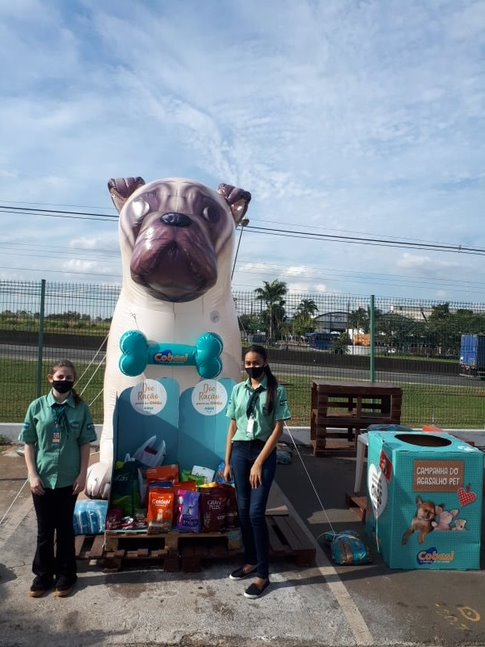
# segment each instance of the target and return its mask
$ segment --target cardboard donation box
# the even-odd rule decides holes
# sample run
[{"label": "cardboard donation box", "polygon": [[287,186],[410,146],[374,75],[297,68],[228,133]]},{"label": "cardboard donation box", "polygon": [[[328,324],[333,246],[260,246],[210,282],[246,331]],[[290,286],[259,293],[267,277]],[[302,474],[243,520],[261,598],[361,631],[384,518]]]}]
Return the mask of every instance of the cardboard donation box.
[{"label": "cardboard donation box", "polygon": [[367,488],[370,512],[367,516],[367,528],[388,567],[402,569],[443,569],[464,570],[480,568],[480,550],[484,456],[481,451],[448,434],[394,431],[369,431]]}]

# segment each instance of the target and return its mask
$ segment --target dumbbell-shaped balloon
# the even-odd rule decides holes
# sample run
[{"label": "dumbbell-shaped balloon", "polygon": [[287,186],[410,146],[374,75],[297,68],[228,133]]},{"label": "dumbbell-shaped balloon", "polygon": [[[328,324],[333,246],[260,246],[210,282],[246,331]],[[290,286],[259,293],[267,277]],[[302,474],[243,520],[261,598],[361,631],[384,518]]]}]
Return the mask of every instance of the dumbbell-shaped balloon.
[{"label": "dumbbell-shaped balloon", "polygon": [[178,344],[148,343],[147,339],[140,331],[131,330],[124,333],[120,339],[120,347],[122,354],[119,363],[120,371],[125,375],[132,377],[139,375],[144,371],[147,365],[159,365],[168,367],[175,366],[195,366],[198,373],[203,379],[213,379],[222,371],[222,363],[220,358],[223,348],[222,339],[215,333],[207,332],[200,336],[195,346]]}]

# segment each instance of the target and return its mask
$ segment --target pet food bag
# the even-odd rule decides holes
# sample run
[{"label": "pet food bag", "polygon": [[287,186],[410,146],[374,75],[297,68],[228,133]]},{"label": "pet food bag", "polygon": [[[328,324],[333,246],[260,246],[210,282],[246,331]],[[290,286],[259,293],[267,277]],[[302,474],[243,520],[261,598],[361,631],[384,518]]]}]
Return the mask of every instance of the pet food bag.
[{"label": "pet food bag", "polygon": [[328,532],[324,534],[324,539],[330,546],[332,561],[338,565],[358,565],[370,563],[371,560],[366,547],[356,532],[351,530],[347,530],[336,533],[334,532]]},{"label": "pet food bag", "polygon": [[135,461],[127,461],[116,464],[113,471],[110,499],[110,507],[117,507],[121,508],[126,516],[135,517],[135,511],[141,507],[140,482],[138,468]]},{"label": "pet food bag", "polygon": [[178,511],[176,528],[181,532],[188,532],[199,533],[201,528],[200,517],[200,506],[199,508],[200,493],[189,490],[181,489],[177,489]]},{"label": "pet food bag", "polygon": [[402,431],[372,431],[368,432],[369,443],[367,483],[369,508],[366,518],[367,528],[388,566],[392,568],[431,570],[464,570],[480,568],[480,555],[484,456],[482,452],[451,434]]},{"label": "pet food bag", "polygon": [[147,512],[148,530],[149,534],[155,533],[168,532],[171,530],[173,523],[174,499],[174,493],[173,489],[165,488],[155,488],[149,490],[148,497],[148,508]]},{"label": "pet food bag", "polygon": [[202,532],[215,532],[222,531],[226,526],[226,522],[227,502],[228,494],[225,488],[217,487],[208,487],[201,490],[200,495],[200,507]]}]

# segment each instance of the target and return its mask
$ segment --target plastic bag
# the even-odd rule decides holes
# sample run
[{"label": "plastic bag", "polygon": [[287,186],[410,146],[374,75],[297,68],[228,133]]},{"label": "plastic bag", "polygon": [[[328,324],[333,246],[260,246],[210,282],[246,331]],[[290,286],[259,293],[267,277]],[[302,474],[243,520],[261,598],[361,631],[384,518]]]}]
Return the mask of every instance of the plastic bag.
[{"label": "plastic bag", "polygon": [[351,530],[345,530],[338,533],[332,532],[328,532],[324,533],[324,539],[330,546],[332,560],[339,565],[350,565],[369,564],[371,560],[366,547],[359,537],[358,533]]},{"label": "plastic bag", "polygon": [[84,535],[101,534],[105,532],[106,524],[106,518],[108,506],[108,501],[104,500],[98,500],[84,499],[76,502],[73,517],[74,535]]}]

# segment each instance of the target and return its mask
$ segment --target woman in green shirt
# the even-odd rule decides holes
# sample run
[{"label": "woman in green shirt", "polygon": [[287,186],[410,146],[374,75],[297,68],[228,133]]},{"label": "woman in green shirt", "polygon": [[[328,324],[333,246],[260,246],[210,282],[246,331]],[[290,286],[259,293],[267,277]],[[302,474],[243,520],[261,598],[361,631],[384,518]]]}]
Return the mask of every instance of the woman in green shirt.
[{"label": "woman in green shirt", "polygon": [[230,574],[230,579],[239,580],[255,574],[256,580],[245,590],[244,597],[257,598],[269,587],[269,542],[265,514],[267,500],[276,469],[276,446],[283,429],[283,421],[291,418],[285,387],[279,385],[268,364],[266,348],[254,344],[246,352],[244,362],[249,379],[234,386],[228,405],[226,414],[231,420],[228,432],[224,476],[227,481],[234,477],[244,553],[245,564]]},{"label": "woman in green shirt", "polygon": [[[96,439],[96,433],[88,406],[73,389],[76,378],[75,366],[68,359],[56,363],[48,377],[52,389],[48,394],[35,400],[29,405],[19,438],[25,445],[24,453],[38,526],[36,551],[32,569],[35,576],[30,589],[30,597],[39,597],[55,586],[57,596],[64,597],[70,593],[77,579],[73,523],[73,513],[78,494],[84,489],[90,453],[90,443]],[[54,534],[56,534],[56,553],[54,556]]]}]

